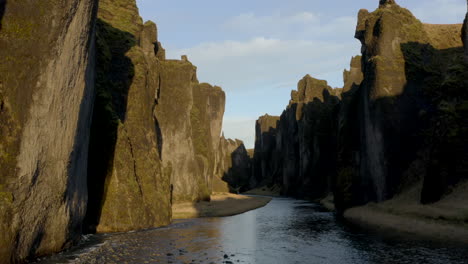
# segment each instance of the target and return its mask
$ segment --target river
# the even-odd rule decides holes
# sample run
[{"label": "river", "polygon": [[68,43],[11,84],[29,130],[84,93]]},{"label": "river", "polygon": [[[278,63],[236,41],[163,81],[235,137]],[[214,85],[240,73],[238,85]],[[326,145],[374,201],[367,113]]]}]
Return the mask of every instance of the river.
[{"label": "river", "polygon": [[421,241],[402,235],[369,233],[336,220],[334,214],[325,210],[319,204],[285,198],[274,198],[268,205],[262,208],[232,217],[179,220],[167,227],[127,233],[95,235],[87,236],[83,244],[73,249],[36,262],[41,264],[58,263],[217,263],[257,263],[261,264],[318,263],[360,263],[468,263],[468,247],[433,242]]}]

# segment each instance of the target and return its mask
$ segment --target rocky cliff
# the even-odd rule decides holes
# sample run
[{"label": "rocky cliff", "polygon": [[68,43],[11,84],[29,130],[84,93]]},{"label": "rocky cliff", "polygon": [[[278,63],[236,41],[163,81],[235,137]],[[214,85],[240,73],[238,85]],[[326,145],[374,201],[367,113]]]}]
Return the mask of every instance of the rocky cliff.
[{"label": "rocky cliff", "polygon": [[219,144],[219,148],[217,154],[215,176],[213,180],[213,192],[235,192],[233,193],[243,192],[252,189],[256,184],[252,177],[252,163],[251,158],[242,141],[238,140],[226,139],[222,136]]},{"label": "rocky cliff", "polygon": [[[411,191],[411,198],[404,203],[433,204],[464,191],[457,185],[466,181],[468,114],[466,110],[468,93],[466,54],[461,40],[466,44],[466,24],[442,25],[424,24],[394,1],[381,0],[377,10],[371,13],[366,10],[359,11],[355,37],[362,42],[362,56],[352,57],[350,70],[344,70],[344,88],[331,90],[326,83],[307,76],[299,82],[298,91],[293,91],[290,103],[284,111],[274,132],[276,143],[274,149],[265,154],[261,142],[262,138],[257,135],[255,156],[281,156],[277,171],[282,171],[282,180],[277,182],[282,186],[282,192],[287,195],[315,198],[322,197],[333,190],[336,208],[341,212],[351,207],[372,202],[382,202],[396,197],[398,201]],[[254,177],[270,177],[260,170],[254,168]],[[266,164],[276,163],[278,158],[269,158]],[[454,209],[462,205],[453,204]]]},{"label": "rocky cliff", "polygon": [[279,181],[281,173],[278,160],[279,156],[276,147],[277,128],[279,120],[279,116],[270,116],[267,114],[262,116],[256,121],[255,132],[255,147],[253,161],[252,160],[253,180],[256,185],[262,186],[266,185],[270,186]]},{"label": "rocky cliff", "polygon": [[[377,10],[371,13],[365,10],[360,10],[356,35],[362,44],[362,71],[364,77],[360,86],[347,94],[348,100],[343,106],[340,115],[340,120],[350,119],[354,116],[359,125],[342,123],[340,129],[341,140],[340,166],[335,200],[339,209],[372,201],[383,201],[391,198],[413,184],[423,182],[421,202],[425,203],[439,200],[449,188],[463,177],[463,158],[466,154],[460,147],[465,146],[463,118],[466,94],[465,83],[466,67],[463,63],[463,51],[460,37],[461,25],[433,25],[421,23],[407,10],[390,1],[384,1]],[[346,134],[356,135],[346,139]]]},{"label": "rocky cliff", "polygon": [[282,186],[282,194],[300,197],[319,197],[330,191],[332,172],[329,168],[335,166],[336,159],[335,154],[336,153],[335,116],[334,112],[339,100],[332,88],[328,86],[326,81],[318,80],[306,75],[298,84],[298,90],[292,91],[290,103],[280,117],[263,116],[257,121],[256,130],[256,139],[253,166],[253,173],[258,185],[272,185],[276,184]]},{"label": "rocky cliff", "polygon": [[173,187],[173,198],[175,202],[188,201],[208,200],[211,192],[211,182],[215,171],[214,158],[218,147],[225,101],[225,95],[221,88],[199,83],[196,76],[196,68],[183,55],[182,60],[172,60],[164,61],[161,68],[159,101],[155,109],[161,129],[163,139],[162,150],[162,158],[165,165],[172,167],[171,183]]},{"label": "rocky cliff", "polygon": [[157,28],[153,22],[142,23],[134,0],[118,1],[102,0],[99,7],[97,29],[98,57],[96,85],[98,90],[93,122],[88,174],[88,186],[90,190],[90,198],[87,221],[90,232],[96,231],[101,232],[124,231],[167,225],[171,219],[171,202],[209,200],[212,189],[212,181],[215,171],[215,158],[218,148],[225,103],[225,95],[221,88],[198,82],[195,68],[184,55],[181,60],[165,60],[165,51],[157,38]]},{"label": "rocky cliff", "polygon": [[[0,63],[0,208],[0,263],[15,262],[58,251],[68,247],[78,240],[83,232],[103,232],[126,231],[165,225],[171,222],[171,205],[173,201],[210,199],[214,175],[220,171],[220,147],[226,143],[220,137],[225,101],[225,95],[221,88],[197,82],[196,69],[184,55],[181,61],[165,60],[165,51],[158,40],[156,25],[152,22],[143,23],[134,0],[101,0],[98,9],[96,1],[76,1],[68,0],[59,5],[50,1],[32,4],[0,1],[0,39],[2,59]],[[236,158],[222,167],[226,172],[237,162]]]},{"label": "rocky cliff", "polygon": [[116,1],[102,0],[99,7],[97,29],[97,77],[96,81],[97,95],[93,119],[88,174],[88,186],[90,190],[87,223],[90,232],[126,231],[163,225],[170,223],[170,167],[163,167],[160,155],[162,142],[161,131],[154,109],[159,99],[162,63],[164,56],[160,54],[156,25],[150,22],[143,24],[134,1]]},{"label": "rocky cliff", "polygon": [[87,0],[66,0],[57,5],[56,1],[1,1],[0,8],[0,93],[0,231],[0,263],[23,261],[33,256],[46,254],[60,250],[78,239],[81,235],[82,221],[85,215],[87,199],[86,174],[89,132],[94,94],[94,54],[95,50],[94,33],[95,12],[97,1]]}]

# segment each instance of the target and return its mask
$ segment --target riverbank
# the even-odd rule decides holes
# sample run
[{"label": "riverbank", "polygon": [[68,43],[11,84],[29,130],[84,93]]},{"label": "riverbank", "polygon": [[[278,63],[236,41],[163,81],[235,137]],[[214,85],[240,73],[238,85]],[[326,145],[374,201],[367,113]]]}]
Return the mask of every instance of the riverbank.
[{"label": "riverbank", "polygon": [[350,222],[367,229],[371,229],[379,231],[388,231],[396,233],[409,234],[423,239],[443,241],[450,241],[458,243],[468,243],[468,202],[468,183],[463,183],[456,187],[453,192],[438,202],[430,205],[423,205],[418,202],[421,190],[421,185],[416,186],[399,196],[391,200],[377,204],[373,203],[363,206],[349,209],[344,212],[344,217]]},{"label": "riverbank", "polygon": [[268,196],[277,197],[281,196],[280,191],[281,191],[281,187],[275,185],[271,187],[269,187],[265,186],[256,188],[243,193],[243,194],[252,195],[259,195]]},{"label": "riverbank", "polygon": [[196,203],[184,203],[174,204],[172,207],[172,213],[173,219],[184,219],[202,217],[219,217],[230,216],[239,214],[262,207],[269,203],[272,198],[266,197],[256,197],[226,193],[216,193],[211,196],[211,202],[203,201]]}]

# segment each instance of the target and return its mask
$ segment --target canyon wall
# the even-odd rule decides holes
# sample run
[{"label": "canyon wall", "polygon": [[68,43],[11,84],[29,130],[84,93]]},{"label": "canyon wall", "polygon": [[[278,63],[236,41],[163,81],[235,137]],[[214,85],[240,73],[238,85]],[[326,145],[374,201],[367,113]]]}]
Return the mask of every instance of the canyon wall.
[{"label": "canyon wall", "polygon": [[89,133],[94,95],[94,55],[95,51],[94,28],[97,1],[87,0],[63,0],[59,6],[55,1],[0,1],[0,110],[0,263],[18,262],[39,255],[48,254],[62,249],[80,238],[83,220],[86,210],[87,199],[86,174]]},{"label": "canyon wall", "polygon": [[216,159],[216,167],[215,176],[213,182],[213,192],[230,192],[237,193],[247,191],[251,189],[256,185],[252,178],[252,160],[242,141],[240,140],[225,139],[223,134],[220,141]]},{"label": "canyon wall", "polygon": [[[362,71],[364,76],[361,85],[344,94],[349,100],[343,102],[339,120],[349,119],[359,123],[357,127],[352,124],[341,124],[339,134],[341,135],[340,158],[335,199],[336,206],[342,209],[372,201],[380,202],[391,198],[416,184],[422,184],[420,202],[427,203],[438,201],[457,183],[462,179],[466,165],[466,121],[466,114],[464,109],[466,102],[466,66],[463,62],[463,50],[460,36],[461,25],[441,25],[423,24],[407,10],[390,1],[383,1],[377,10],[371,13],[366,10],[360,10],[355,37],[362,42]],[[355,136],[346,138],[347,133]]]},{"label": "canyon wall", "polygon": [[143,23],[134,0],[111,1],[101,0],[98,8],[97,1],[76,1],[68,0],[59,5],[50,1],[32,4],[14,1],[0,1],[0,53],[3,58],[0,62],[0,203],[0,263],[20,262],[68,248],[80,239],[82,233],[127,231],[166,225],[171,222],[171,206],[173,202],[208,200],[213,189],[214,178],[225,184],[224,173],[231,176],[233,167],[241,161],[248,165],[240,171],[246,175],[250,165],[239,150],[243,144],[226,140],[220,137],[226,96],[220,87],[198,82],[195,68],[184,55],[181,60],[166,60],[165,51],[158,39],[156,24],[150,21]]},{"label": "canyon wall", "polygon": [[319,197],[331,191],[332,169],[336,162],[335,152],[336,154],[335,113],[339,98],[333,94],[337,93],[324,81],[315,79],[307,74],[298,84],[298,90],[292,91],[290,103],[280,117],[274,117],[266,115],[259,118],[256,125],[256,139],[253,166],[254,177],[258,185],[282,185],[282,194],[297,197]]},{"label": "canyon wall", "polygon": [[126,231],[163,225],[170,223],[171,216],[170,201],[170,168],[162,165],[160,154],[162,141],[160,128],[154,110],[159,99],[162,61],[164,57],[159,54],[156,25],[152,22],[142,23],[135,1],[119,1],[101,0],[99,6],[97,28],[97,74],[96,83],[97,93],[92,126],[88,174],[89,202],[87,220],[88,232],[101,232]]},{"label": "canyon wall", "polygon": [[98,13],[97,34],[98,53],[97,76],[97,96],[92,127],[88,174],[88,186],[90,190],[90,199],[86,224],[90,232],[105,232],[126,231],[170,224],[172,203],[190,201],[209,200],[212,190],[212,182],[216,168],[216,157],[219,147],[222,121],[225,104],[225,95],[220,87],[198,82],[196,75],[196,67],[184,56],[179,60],[166,60],[165,51],[157,38],[157,27],[151,20],[143,24],[134,0],[120,1],[101,0]]},{"label": "canyon wall", "polygon": [[[391,199],[414,188],[419,189],[417,203],[424,204],[437,202],[451,192],[457,184],[466,180],[468,140],[467,133],[467,67],[462,39],[466,42],[466,26],[460,24],[448,25],[423,24],[408,11],[392,1],[380,1],[378,9],[371,13],[364,9],[359,12],[355,37],[362,43],[362,56],[352,57],[350,70],[344,71],[344,88],[331,90],[326,83],[307,76],[299,82],[298,91],[293,91],[291,100],[276,126],[269,129],[276,139],[273,150],[261,144],[266,133],[257,131],[254,159],[254,178],[259,179],[277,178],[276,171],[281,171],[282,179],[272,181],[281,186],[283,194],[314,199],[324,197],[330,192],[334,193],[335,205],[340,213],[348,208],[372,202],[380,202]],[[271,157],[265,163],[276,168],[267,172],[262,171],[259,157]],[[265,122],[263,116],[258,122]]]}]

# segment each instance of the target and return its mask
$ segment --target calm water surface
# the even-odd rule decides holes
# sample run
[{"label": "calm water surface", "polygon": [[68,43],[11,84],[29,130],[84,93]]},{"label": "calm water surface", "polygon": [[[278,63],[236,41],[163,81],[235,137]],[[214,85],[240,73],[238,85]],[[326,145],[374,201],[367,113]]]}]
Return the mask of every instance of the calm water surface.
[{"label": "calm water surface", "polygon": [[169,227],[148,230],[139,232],[88,236],[82,246],[37,262],[46,264],[51,263],[228,263],[276,263],[280,264],[299,263],[380,263],[468,263],[468,247],[422,242],[406,237],[391,237],[387,234],[370,234],[337,221],[333,213],[327,212],[318,204],[284,198],[275,198],[265,207],[236,216],[221,218],[210,218],[176,221]]}]

